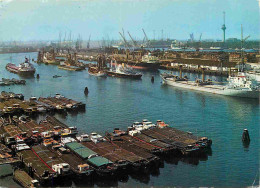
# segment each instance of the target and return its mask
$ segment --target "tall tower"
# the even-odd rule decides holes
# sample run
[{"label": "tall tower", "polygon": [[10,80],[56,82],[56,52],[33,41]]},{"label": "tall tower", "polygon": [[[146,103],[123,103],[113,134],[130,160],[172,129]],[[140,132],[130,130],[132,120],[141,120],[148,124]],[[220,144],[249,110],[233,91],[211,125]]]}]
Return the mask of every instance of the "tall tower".
[{"label": "tall tower", "polygon": [[223,31],[223,41],[225,44],[225,32],[226,28],[225,23],[225,12],[224,10],[223,15],[224,23],[221,28]]}]

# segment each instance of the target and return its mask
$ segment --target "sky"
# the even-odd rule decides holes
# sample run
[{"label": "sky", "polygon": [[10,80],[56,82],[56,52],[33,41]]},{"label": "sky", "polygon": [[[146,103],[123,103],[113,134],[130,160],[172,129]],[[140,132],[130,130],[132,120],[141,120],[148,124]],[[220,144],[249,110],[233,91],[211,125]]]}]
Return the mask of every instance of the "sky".
[{"label": "sky", "polygon": [[221,29],[223,22],[223,11],[226,11],[226,38],[240,38],[241,34],[241,24],[243,24],[244,36],[250,35],[250,39],[260,39],[260,0],[0,0],[0,41],[16,40],[17,41],[40,40],[58,40],[61,32],[62,39],[71,33],[72,39],[77,39],[80,33],[83,40],[88,40],[90,34],[92,40],[109,39],[120,39],[119,33],[124,29],[126,35],[128,30],[135,39],[143,40],[144,35],[141,28],[145,30],[149,39],[167,38],[182,40],[189,38],[192,32],[195,39],[199,39],[202,32],[202,39],[222,39],[223,33]]}]

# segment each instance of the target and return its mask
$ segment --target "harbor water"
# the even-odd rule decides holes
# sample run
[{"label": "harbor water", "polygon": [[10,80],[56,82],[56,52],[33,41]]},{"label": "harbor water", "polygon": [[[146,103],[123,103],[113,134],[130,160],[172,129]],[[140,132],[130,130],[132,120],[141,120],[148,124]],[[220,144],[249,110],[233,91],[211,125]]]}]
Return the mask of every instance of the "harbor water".
[{"label": "harbor water", "polygon": [[[105,78],[101,78],[90,76],[86,70],[79,72],[60,70],[57,66],[33,63],[36,69],[35,77],[29,78],[22,78],[15,74],[9,72],[5,69],[5,65],[10,62],[10,56],[12,56],[12,62],[18,64],[24,61],[24,56],[37,59],[37,53],[0,54],[0,78],[17,78],[26,80],[26,85],[22,85],[0,86],[1,91],[10,91],[24,94],[26,99],[33,96],[39,97],[41,96],[46,97],[58,93],[86,104],[86,111],[78,114],[56,114],[55,117],[69,125],[77,126],[80,131],[86,133],[97,132],[104,135],[105,131],[111,131],[115,128],[125,129],[135,121],[140,121],[144,118],[154,122],[159,119],[163,120],[172,126],[184,131],[188,131],[201,136],[206,136],[213,140],[212,152],[207,159],[177,159],[167,160],[157,173],[147,176],[129,176],[127,180],[117,182],[112,185],[127,186],[187,186],[242,187],[255,185],[259,185],[259,100],[230,97],[176,88],[162,84],[159,76],[160,72],[143,72],[143,76],[141,80],[135,80],[109,77]],[[241,139],[243,131],[246,127],[249,131],[251,141],[249,145],[243,145]],[[0,186],[16,185],[8,177],[0,179]],[[225,82],[227,78],[211,76],[206,77],[218,82]],[[202,75],[187,73],[182,73],[193,80]],[[89,93],[86,97],[84,93],[85,87],[88,87]],[[154,76],[155,82],[151,82],[151,76]],[[63,77],[53,78],[55,74]],[[73,181],[71,186],[77,186]],[[36,74],[40,75],[39,79],[36,78]]]}]

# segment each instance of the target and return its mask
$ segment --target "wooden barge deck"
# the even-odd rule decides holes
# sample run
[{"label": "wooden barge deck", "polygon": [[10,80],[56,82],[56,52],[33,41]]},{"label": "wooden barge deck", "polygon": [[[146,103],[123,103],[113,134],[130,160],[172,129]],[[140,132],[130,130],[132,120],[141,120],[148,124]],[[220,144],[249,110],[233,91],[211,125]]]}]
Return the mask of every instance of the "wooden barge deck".
[{"label": "wooden barge deck", "polygon": [[56,177],[57,177],[57,173],[47,164],[39,157],[36,154],[36,153],[31,150],[25,150],[17,152],[17,155],[26,167],[28,174],[33,177],[38,179],[41,183],[41,184],[45,184],[49,181]]},{"label": "wooden barge deck", "polygon": [[[176,129],[171,127],[167,127],[161,128],[155,127],[155,128],[144,130],[143,129],[142,134],[149,136],[152,138],[161,140],[163,142],[173,145],[179,150],[183,153],[184,153],[192,147],[195,148],[199,148],[201,154],[205,150],[203,149],[211,147],[212,141],[207,139],[206,137],[198,137],[190,133],[179,130]],[[195,152],[194,148],[193,151]]]},{"label": "wooden barge deck", "polygon": [[76,176],[76,178],[91,178],[94,173],[94,169],[86,163],[86,161],[76,155],[71,151],[62,147],[52,146],[54,147],[47,147],[49,150],[57,155],[64,161],[69,164],[72,171]]},{"label": "wooden barge deck", "polygon": [[146,160],[146,166],[154,166],[156,169],[160,164],[160,159],[156,156],[150,153],[143,148],[133,143],[121,138],[121,136],[113,134],[106,133],[106,139],[113,144],[114,144],[139,156]]},{"label": "wooden barge deck", "polygon": [[145,160],[141,157],[118,146],[114,144],[107,141],[102,141],[95,144],[95,143],[91,141],[86,141],[88,142],[81,142],[82,144],[95,152],[99,155],[108,159],[113,162],[118,166],[121,168],[126,169],[128,165],[134,168],[140,168]]},{"label": "wooden barge deck", "polygon": [[[57,172],[58,176],[67,176],[71,174],[69,165],[64,161],[44,146],[42,145],[36,145],[38,146],[33,146],[31,149],[36,156],[40,159],[47,165],[56,172]],[[58,166],[57,168],[55,167]]]},{"label": "wooden barge deck", "polygon": [[132,143],[137,146],[142,148],[146,151],[153,154],[157,155],[161,155],[161,154],[165,153],[165,152],[164,148],[159,147],[152,144],[146,142],[139,139],[137,139],[129,135],[122,135],[119,137],[124,140]]},{"label": "wooden barge deck", "polygon": [[36,180],[35,180],[28,175],[25,171],[18,169],[16,169],[13,174],[13,179],[19,184],[23,187],[26,188],[31,188],[40,186],[37,184],[40,183]]}]

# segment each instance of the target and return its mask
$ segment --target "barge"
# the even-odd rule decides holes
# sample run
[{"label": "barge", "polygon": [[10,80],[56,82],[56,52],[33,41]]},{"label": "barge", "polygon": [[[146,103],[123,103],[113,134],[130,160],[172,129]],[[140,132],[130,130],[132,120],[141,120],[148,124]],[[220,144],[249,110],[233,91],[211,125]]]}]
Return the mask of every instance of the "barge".
[{"label": "barge", "polygon": [[98,154],[80,143],[75,142],[65,143],[65,147],[69,149],[78,156],[84,160],[94,168],[98,176],[103,177],[107,177],[107,178],[115,175],[117,171],[117,167],[113,164],[113,162],[101,156],[98,156]]},{"label": "barge", "polygon": [[137,171],[141,170],[141,169],[146,162],[143,158],[120,147],[111,143],[106,140],[101,136],[95,133],[91,133],[91,135],[90,136],[86,135],[82,135],[82,136],[78,138],[80,139],[82,144],[100,155],[100,156],[105,157],[111,161],[116,164],[121,171],[128,169],[129,166],[132,170]]},{"label": "barge", "polygon": [[56,172],[59,177],[64,176],[62,177],[71,175],[70,166],[69,164],[64,161],[56,155],[47,149],[45,146],[41,145],[36,145],[38,146],[33,146],[31,149],[34,154],[45,164],[54,171]]},{"label": "barge", "polygon": [[50,151],[56,154],[60,158],[64,161],[69,164],[72,171],[75,176],[75,178],[83,179],[86,178],[92,178],[94,173],[94,169],[89,165],[82,159],[76,155],[68,149],[65,148],[59,144],[58,145],[54,145],[47,147]]},{"label": "barge", "polygon": [[30,188],[39,187],[39,181],[35,179],[34,179],[28,175],[25,171],[19,169],[15,169],[13,174],[13,178],[15,182],[16,182],[20,185],[25,188]]},{"label": "barge", "polygon": [[156,156],[146,151],[141,147],[138,146],[131,142],[125,140],[121,138],[120,134],[116,133],[106,133],[106,139],[113,144],[118,146],[119,147],[129,151],[130,152],[134,153],[134,154],[139,156],[145,159],[146,163],[144,166],[146,171],[148,171],[149,168],[157,168],[159,167],[161,163],[160,159]]},{"label": "barge", "polygon": [[31,177],[36,178],[43,186],[43,184],[47,184],[51,181],[57,177],[57,173],[47,164],[40,158],[30,149],[26,149],[28,150],[24,150],[17,152],[17,155],[21,161],[22,161],[25,166],[26,170]]}]

